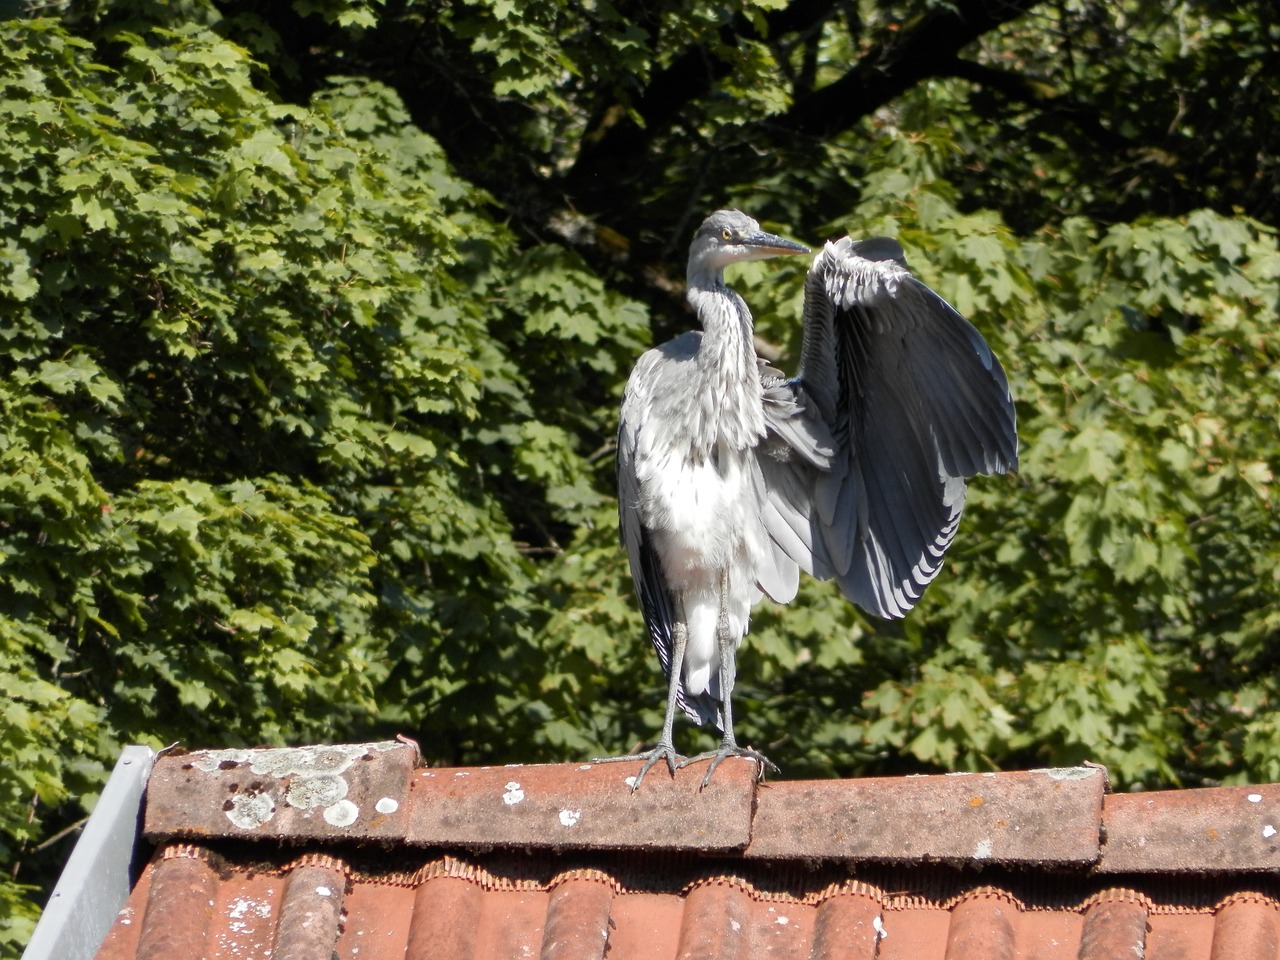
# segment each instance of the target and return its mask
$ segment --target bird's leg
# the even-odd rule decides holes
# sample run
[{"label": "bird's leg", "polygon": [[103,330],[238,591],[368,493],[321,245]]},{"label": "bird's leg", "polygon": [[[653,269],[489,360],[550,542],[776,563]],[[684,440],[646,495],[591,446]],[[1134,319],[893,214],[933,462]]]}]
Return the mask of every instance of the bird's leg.
[{"label": "bird's leg", "polygon": [[633,792],[638,789],[644,777],[659,760],[664,759],[673,778],[678,764],[683,766],[683,758],[676,752],[673,742],[673,732],[687,639],[687,627],[682,617],[676,621],[673,627],[673,645],[670,669],[666,712],[660,738],[655,747],[648,751],[626,756],[595,759],[591,762],[610,762],[643,759],[644,763],[632,784]]},{"label": "bird's leg", "polygon": [[708,784],[714,771],[726,757],[745,757],[757,761],[761,779],[766,768],[778,772],[778,767],[759,752],[738,745],[733,727],[732,708],[732,693],[736,680],[736,655],[739,638],[734,635],[730,626],[727,609],[728,587],[728,570],[721,573],[720,608],[717,623],[717,640],[720,657],[720,679],[723,732],[721,744],[717,750],[703,753],[679,762],[681,767],[703,759],[710,759],[710,764],[701,784],[702,788]]},{"label": "bird's leg", "polygon": [[680,618],[673,626],[673,647],[666,710],[661,735],[658,743],[650,753],[649,757],[637,776],[633,789],[638,788],[642,779],[651,767],[660,759],[664,759],[672,776],[675,775],[677,761],[681,759],[675,750],[673,742],[673,732],[687,640],[687,627],[684,620]]}]

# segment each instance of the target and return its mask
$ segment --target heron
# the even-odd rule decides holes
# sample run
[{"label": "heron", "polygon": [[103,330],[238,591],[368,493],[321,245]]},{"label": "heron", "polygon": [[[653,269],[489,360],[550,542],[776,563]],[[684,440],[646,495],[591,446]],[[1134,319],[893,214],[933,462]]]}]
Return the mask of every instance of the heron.
[{"label": "heron", "polygon": [[[1015,413],[1006,374],[985,340],[970,322],[908,270],[901,244],[886,237],[829,241],[813,259],[804,283],[802,348],[798,374],[790,379],[756,354],[749,306],[724,280],[724,268],[739,262],[811,252],[806,246],[766,231],[740,210],[716,210],[698,227],[688,254],[686,295],[700,325],[641,355],[626,385],[618,430],[617,471],[621,536],[648,632],[668,682],[665,718],[656,747],[622,759],[644,760],[632,789],[662,761],[674,777],[677,768],[710,759],[702,786],[728,756],[757,760],[759,776],[773,763],[735,739],[732,706],[737,654],[753,607],[764,595],[785,605],[797,594],[800,571],[836,582],[849,601],[882,618],[901,618],[940,571],[944,554],[955,537],[966,497],[966,477],[1012,471],[1018,462]],[[678,711],[723,733],[718,749],[685,758],[673,747],[674,724]]]}]

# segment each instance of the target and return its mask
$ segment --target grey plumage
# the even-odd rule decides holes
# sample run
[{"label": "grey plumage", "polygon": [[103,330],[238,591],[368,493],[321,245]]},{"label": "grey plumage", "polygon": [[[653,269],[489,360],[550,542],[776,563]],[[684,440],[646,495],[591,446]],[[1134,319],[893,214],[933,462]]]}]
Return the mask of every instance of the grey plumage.
[{"label": "grey plumage", "polygon": [[[784,604],[795,597],[800,571],[837,580],[846,597],[883,617],[903,617],[938,573],[963,511],[966,476],[1013,470],[1017,458],[1014,410],[1004,372],[982,337],[961,315],[907,271],[900,245],[886,238],[828,243],[814,259],[805,283],[803,347],[799,374],[790,380],[755,356],[750,310],[722,278],[725,265],[743,260],[809,252],[805,247],[768,233],[739,211],[720,210],[701,224],[690,249],[687,296],[702,326],[642,355],[629,379],[622,407],[617,460],[621,534],[651,639],[668,680],[667,712],[658,746],[646,753],[636,786],[654,764],[664,760],[670,768],[710,757],[705,783],[725,756],[765,757],[737,745],[731,719],[736,650],[748,625],[750,608],[765,594]],[[675,753],[672,737],[676,709],[724,731],[720,749],[688,760]]]}]

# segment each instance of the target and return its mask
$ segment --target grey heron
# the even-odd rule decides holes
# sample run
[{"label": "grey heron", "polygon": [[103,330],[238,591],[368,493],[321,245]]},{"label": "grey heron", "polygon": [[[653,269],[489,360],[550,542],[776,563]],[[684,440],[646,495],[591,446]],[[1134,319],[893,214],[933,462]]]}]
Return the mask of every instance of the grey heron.
[{"label": "grey heron", "polygon": [[[710,758],[703,785],[726,757],[743,756],[772,767],[764,756],[736,742],[732,710],[737,650],[748,627],[750,609],[765,595],[782,604],[796,597],[800,571],[837,581],[846,598],[886,619],[903,617],[938,573],[958,527],[970,475],[1006,472],[1017,465],[1014,405],[1002,367],[976,328],[907,270],[901,245],[889,238],[828,242],[812,261],[804,286],[803,343],[799,374],[790,380],[756,356],[752,316],[744,300],[724,282],[724,269],[735,262],[811,252],[805,246],[762,230],[756,221],[736,210],[719,210],[703,221],[692,242],[687,265],[687,296],[702,329],[685,333],[641,356],[626,385],[618,436],[617,469],[621,535],[651,640],[668,680],[666,714],[656,747],[626,759],[644,760],[633,787],[661,760],[669,769]],[[723,731],[719,749],[685,759],[674,750],[673,731],[677,710]]]}]

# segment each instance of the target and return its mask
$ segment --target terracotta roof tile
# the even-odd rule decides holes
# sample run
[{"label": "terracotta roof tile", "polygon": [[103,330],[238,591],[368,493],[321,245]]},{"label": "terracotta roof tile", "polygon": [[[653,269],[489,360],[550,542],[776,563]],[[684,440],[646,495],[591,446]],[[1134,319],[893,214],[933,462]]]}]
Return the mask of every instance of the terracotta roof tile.
[{"label": "terracotta roof tile", "polygon": [[816,914],[813,939],[815,960],[838,957],[842,955],[873,956],[883,929],[883,908],[879,895],[869,890],[843,889],[820,901]]},{"label": "terracotta roof tile", "polygon": [[1112,795],[1106,798],[1103,820],[1107,843],[1100,869],[1109,872],[1168,872],[1242,870],[1275,870],[1280,868],[1280,785],[1208,788],[1150,793]]},{"label": "terracotta roof tile", "polygon": [[1099,857],[1099,823],[1106,777],[1098,767],[1002,774],[971,774],[836,781],[785,781],[760,788],[752,842],[747,856],[812,858],[818,856],[889,861],[918,860],[1016,862],[1094,863]]},{"label": "terracotta roof tile", "polygon": [[1185,914],[1162,914],[1150,917],[1144,945],[1146,960],[1211,960],[1217,922],[1214,915],[1206,913]]},{"label": "terracotta roof tile", "polygon": [[744,759],[725,762],[707,787],[700,790],[701,770],[683,769],[674,777],[651,777],[640,792],[630,790],[637,767],[622,763],[414,769],[418,751],[409,743],[391,742],[367,745],[254,751],[223,750],[160,758],[153,771],[145,824],[148,832],[175,836],[337,837],[373,840],[388,838],[411,845],[505,844],[563,849],[598,847],[727,850],[746,848],[751,835],[755,764]]},{"label": "terracotta roof tile", "polygon": [[146,830],[156,833],[172,832],[194,837],[232,835],[238,830],[245,836],[316,837],[342,835],[364,839],[401,838],[406,833],[404,799],[409,792],[418,757],[416,748],[405,742],[253,750],[233,749],[196,752],[179,757],[160,757],[152,771],[146,813]]},{"label": "terracotta roof tile", "polygon": [[[709,874],[679,892],[627,888],[610,875],[557,877],[544,884],[494,873],[464,861],[441,860],[415,872],[414,882],[296,860],[267,875],[256,865],[231,863],[187,844],[168,849],[147,867],[131,906],[99,953],[100,960],[140,957],[326,957],[332,949],[349,960],[414,957],[602,957],[607,944],[610,958],[779,957],[973,958],[1113,958],[1129,956],[1248,960],[1280,957],[1275,899],[1263,894],[1232,895],[1211,906],[1191,909],[1124,888],[1106,888],[1080,901],[1029,907],[1005,889],[986,885],[945,900],[881,891],[856,882],[801,896],[782,896],[729,874]],[[330,884],[345,876],[346,888]]]},{"label": "terracotta roof tile", "polygon": [[343,902],[347,881],[340,862],[327,863],[299,863],[288,873],[280,897],[279,916],[274,946],[270,955],[277,960],[309,960],[329,954],[342,933]]},{"label": "terracotta roof tile", "polygon": [[219,877],[203,860],[175,855],[171,858],[164,858],[158,863],[137,918],[140,937],[137,948],[138,960],[158,960],[163,957],[199,957],[205,955],[205,947],[213,927],[216,899],[220,889]]},{"label": "terracotta roof tile", "polygon": [[1021,913],[1021,905],[1002,890],[980,889],[960,899],[951,909],[947,935],[946,956],[962,960],[980,960],[1014,960],[1017,943],[1017,928]]},{"label": "terracotta roof tile", "polygon": [[1083,911],[1083,922],[1078,953],[1080,960],[1116,960],[1123,957],[1144,958],[1150,908],[1144,897],[1126,890],[1117,890],[1092,898]]},{"label": "terracotta roof tile", "polygon": [[706,790],[698,791],[699,771],[653,776],[634,794],[625,780],[636,771],[626,764],[428,770],[407,743],[279,752],[197,753],[159,758],[149,786],[144,833],[156,848],[97,960],[236,958],[382,960],[428,957],[648,960],[742,957],[891,960],[1051,960],[1134,957],[1157,960],[1280,960],[1280,880],[1266,871],[1267,854],[1226,839],[1213,873],[1200,872],[1206,850],[1177,850],[1174,838],[1201,830],[1212,812],[1221,838],[1248,837],[1259,830],[1276,787],[1105,797],[1105,773],[1095,768],[1009,774],[755,784],[751,764],[726,765]]},{"label": "terracotta roof tile", "polygon": [[1230,898],[1219,907],[1213,932],[1211,960],[1270,960],[1280,954],[1280,913],[1275,899],[1255,894],[1239,894]]}]

